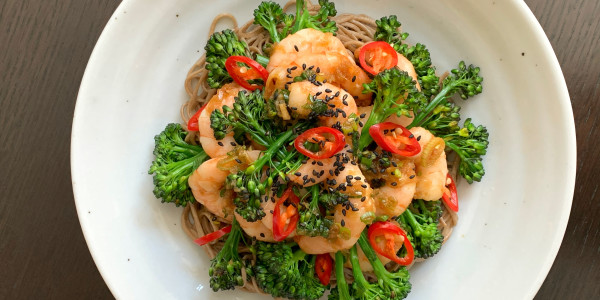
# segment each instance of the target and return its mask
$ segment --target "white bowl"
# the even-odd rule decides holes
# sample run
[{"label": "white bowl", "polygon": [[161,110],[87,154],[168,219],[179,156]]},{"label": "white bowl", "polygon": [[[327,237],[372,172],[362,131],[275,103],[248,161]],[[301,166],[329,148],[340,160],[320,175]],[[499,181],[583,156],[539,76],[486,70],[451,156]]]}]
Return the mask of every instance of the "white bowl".
[{"label": "white bowl", "polygon": [[[410,36],[409,43],[422,42],[428,46],[438,70],[450,70],[462,59],[480,66],[484,77],[484,93],[462,104],[464,116],[486,125],[490,133],[489,152],[484,161],[487,173],[481,182],[469,185],[463,180],[458,187],[460,198],[460,220],[452,237],[439,254],[411,270],[413,289],[408,299],[510,299],[533,298],[551,266],[563,237],[569,214],[574,186],[576,153],[574,124],[567,90],[558,62],[544,33],[533,15],[521,0],[480,1],[476,0],[436,1],[339,1],[335,3],[339,13],[365,13],[375,18],[395,13]],[[119,299],[265,298],[241,292],[213,293],[208,286],[208,258],[202,249],[189,240],[180,227],[180,208],[160,203],[152,194],[152,178],[146,173],[152,160],[153,138],[167,123],[180,121],[179,108],[186,100],[183,83],[189,68],[202,54],[211,20],[219,12],[232,12],[242,24],[250,18],[259,1],[125,0],[108,23],[92,54],[81,85],[72,129],[72,170],[73,186],[80,222],[93,258],[113,294]]]}]

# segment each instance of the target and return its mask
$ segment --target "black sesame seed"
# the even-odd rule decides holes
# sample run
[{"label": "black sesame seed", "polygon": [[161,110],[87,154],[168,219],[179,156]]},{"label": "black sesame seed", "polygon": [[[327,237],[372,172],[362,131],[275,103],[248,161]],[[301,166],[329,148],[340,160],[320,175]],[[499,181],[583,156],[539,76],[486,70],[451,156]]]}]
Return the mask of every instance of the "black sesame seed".
[{"label": "black sesame seed", "polygon": [[320,73],[320,69],[318,66],[316,69],[316,73]]},{"label": "black sesame seed", "polygon": [[366,116],[366,114],[364,113],[360,115],[360,118],[365,118]]},{"label": "black sesame seed", "polygon": [[392,187],[393,186],[397,186],[397,182],[391,182]]},{"label": "black sesame seed", "polygon": [[290,68],[292,70],[296,70],[297,68],[297,66],[294,66]]},{"label": "black sesame seed", "polygon": [[298,51],[299,53],[299,49],[297,45],[294,45],[294,47],[297,53]]},{"label": "black sesame seed", "polygon": [[345,217],[346,215],[346,210],[344,209],[342,209],[342,213]]},{"label": "black sesame seed", "polygon": [[233,146],[237,146],[238,145],[234,142],[229,143]]},{"label": "black sesame seed", "polygon": [[346,226],[345,225],[345,221],[342,219],[340,224],[341,224],[342,227]]},{"label": "black sesame seed", "polygon": [[264,238],[265,236],[265,234],[264,233],[260,233],[260,236]]},{"label": "black sesame seed", "polygon": [[223,143],[219,141],[218,144],[220,146],[224,146],[224,144]]},{"label": "black sesame seed", "polygon": [[304,62],[302,65],[303,70],[307,69],[306,68],[306,64]]},{"label": "black sesame seed", "polygon": [[299,172],[294,173],[295,176],[301,176],[301,173]]},{"label": "black sesame seed", "polygon": [[418,141],[420,141],[421,137],[422,136],[419,136],[415,139]]},{"label": "black sesame seed", "polygon": [[328,89],[325,89],[326,94],[327,93],[331,93],[332,91],[333,90],[326,88]]},{"label": "black sesame seed", "polygon": [[408,177],[411,179],[415,178],[415,176],[417,175],[412,175]]},{"label": "black sesame seed", "polygon": [[410,134],[409,137],[410,138],[414,138],[414,134]]},{"label": "black sesame seed", "polygon": [[356,78],[356,76],[353,76],[352,78],[352,82],[355,82]]},{"label": "black sesame seed", "polygon": [[239,164],[242,164],[242,161],[240,159],[236,158],[235,157],[235,161]]}]

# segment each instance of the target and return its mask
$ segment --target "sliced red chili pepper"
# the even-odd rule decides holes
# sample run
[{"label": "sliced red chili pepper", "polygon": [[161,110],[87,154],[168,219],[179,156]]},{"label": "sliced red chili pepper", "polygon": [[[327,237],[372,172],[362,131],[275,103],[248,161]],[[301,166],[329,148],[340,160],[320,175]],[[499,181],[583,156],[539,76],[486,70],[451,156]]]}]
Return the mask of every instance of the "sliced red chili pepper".
[{"label": "sliced red chili pepper", "polygon": [[[396,225],[388,221],[384,222],[379,221],[371,225],[368,230],[368,237],[371,245],[377,253],[401,265],[405,266],[411,264],[414,259],[414,250],[408,238],[402,229]],[[403,244],[406,249],[406,256],[402,257],[403,258],[398,257],[395,248],[395,236],[400,235],[404,238]],[[385,238],[385,248],[382,250],[376,240],[380,238]]]},{"label": "sliced red chili pepper", "polygon": [[315,265],[315,271],[322,285],[327,285],[330,283],[330,279],[333,267],[333,261],[328,252],[324,254],[320,254],[316,256]]},{"label": "sliced red chili pepper", "polygon": [[[234,81],[244,88],[251,91],[258,89],[262,89],[262,85],[252,84],[247,81],[261,79],[266,82],[269,75],[267,70],[261,65],[257,62],[247,57],[243,56],[231,56],[226,60],[225,65],[226,69]],[[240,64],[247,65],[242,67]]]},{"label": "sliced red chili pepper", "polygon": [[371,74],[376,75],[384,70],[392,68],[398,64],[398,54],[391,45],[383,41],[376,41],[364,45],[359,52],[359,61],[363,69]]},{"label": "sliced red chili pepper", "polygon": [[[345,137],[341,131],[328,127],[316,127],[318,128],[313,128],[306,131],[297,137],[294,142],[295,148],[301,153],[310,158],[317,159],[324,159],[332,157],[335,154],[343,149],[345,145]],[[319,151],[313,151],[312,149],[308,149],[307,146],[312,144],[316,150],[317,147]]]},{"label": "sliced red chili pepper", "polygon": [[188,121],[187,126],[188,131],[199,131],[199,117],[202,112],[206,107],[208,104],[208,102],[206,102]]},{"label": "sliced red chili pepper", "polygon": [[450,175],[451,174],[447,174],[447,182],[450,181],[446,186],[448,189],[450,193],[450,195],[444,192],[442,196],[442,199],[447,206],[452,210],[455,212],[458,212],[458,198],[456,186],[454,181]]},{"label": "sliced red chili pepper", "polygon": [[[290,186],[276,202],[275,207],[273,213],[273,236],[276,241],[282,241],[293,232],[296,228],[299,217],[297,206],[300,200],[294,193]],[[282,213],[284,203],[287,199],[290,204],[285,209]]]},{"label": "sliced red chili pepper", "polygon": [[211,233],[205,235],[195,240],[194,242],[201,246],[202,246],[211,242],[217,239],[218,239],[226,234],[231,232],[232,226],[233,225],[229,225],[227,226],[222,228],[218,230]]},{"label": "sliced red chili pepper", "polygon": [[[408,157],[416,155],[421,151],[421,147],[417,140],[411,132],[403,126],[392,122],[386,122],[373,125],[369,128],[369,133],[373,139],[382,149],[403,156]],[[400,133],[395,129],[400,129],[402,133]]]}]

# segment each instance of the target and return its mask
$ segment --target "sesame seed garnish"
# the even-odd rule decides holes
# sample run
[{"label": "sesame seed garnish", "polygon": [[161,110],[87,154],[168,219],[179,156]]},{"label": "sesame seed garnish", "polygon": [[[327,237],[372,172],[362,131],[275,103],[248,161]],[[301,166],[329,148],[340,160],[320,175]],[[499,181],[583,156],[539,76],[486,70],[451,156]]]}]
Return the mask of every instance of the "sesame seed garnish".
[{"label": "sesame seed garnish", "polygon": [[239,164],[242,164],[242,161],[240,159],[236,158],[235,157],[235,161]]},{"label": "sesame seed garnish", "polygon": [[294,48],[296,52],[299,52],[299,49],[297,45],[294,45]]},{"label": "sesame seed garnish", "polygon": [[397,186],[397,182],[391,182],[392,187],[393,186]]},{"label": "sesame seed garnish", "polygon": [[294,175],[299,177],[300,175],[301,177],[301,173],[300,172],[296,172],[295,174],[294,172]]},{"label": "sesame seed garnish", "polygon": [[316,69],[316,73],[320,73],[320,67],[317,67]]},{"label": "sesame seed garnish", "polygon": [[366,117],[366,113],[364,113],[359,116],[361,118],[365,118]]},{"label": "sesame seed garnish", "polygon": [[223,143],[219,141],[218,144],[220,146],[224,146],[224,144]]},{"label": "sesame seed garnish", "polygon": [[328,89],[325,89],[326,94],[327,93],[331,93],[332,91],[333,90],[326,88]]},{"label": "sesame seed garnish", "polygon": [[230,146],[234,146],[234,147],[238,145],[234,142],[229,143],[232,145]]},{"label": "sesame seed garnish", "polygon": [[415,139],[418,141],[420,141],[421,137],[422,136],[419,136]]},{"label": "sesame seed garnish", "polygon": [[411,179],[415,178],[415,176],[417,175],[412,175],[408,177]]},{"label": "sesame seed garnish", "polygon": [[307,69],[306,68],[306,64],[304,62],[302,65],[303,70]]},{"label": "sesame seed garnish", "polygon": [[340,225],[341,224],[342,227],[345,227],[345,222],[342,218]]},{"label": "sesame seed garnish", "polygon": [[356,76],[353,76],[352,78],[352,82],[355,82],[356,78]]},{"label": "sesame seed garnish", "polygon": [[264,238],[265,236],[265,234],[264,233],[260,233],[260,236]]}]

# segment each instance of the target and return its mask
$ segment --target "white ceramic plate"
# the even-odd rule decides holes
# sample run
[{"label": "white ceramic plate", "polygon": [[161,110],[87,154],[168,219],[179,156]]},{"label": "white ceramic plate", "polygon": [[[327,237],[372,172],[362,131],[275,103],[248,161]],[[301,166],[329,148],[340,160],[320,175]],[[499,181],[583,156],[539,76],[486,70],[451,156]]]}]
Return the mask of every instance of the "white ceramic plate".
[{"label": "white ceramic plate", "polygon": [[[476,0],[434,1],[403,0],[345,1],[337,0],[338,12],[365,13],[375,18],[396,13],[410,35],[409,43],[422,42],[428,46],[438,70],[450,70],[461,59],[479,65],[485,78],[483,94],[463,104],[463,114],[488,127],[490,134],[489,152],[485,159],[487,173],[482,182],[469,185],[462,181],[458,187],[461,202],[460,221],[451,239],[435,257],[411,270],[413,290],[408,299],[515,299],[532,298],[540,287],[558,251],[569,216],[575,177],[575,133],[571,107],[563,76],[549,42],[533,15],[521,0],[480,1]],[[107,25],[92,54],[81,85],[72,129],[72,179],[78,214],[89,248],[101,273],[114,295],[121,299],[174,299],[261,298],[242,292],[213,293],[208,286],[208,258],[200,248],[188,239],[180,227],[181,208],[162,204],[152,195],[152,179],[146,172],[152,160],[153,138],[167,123],[180,121],[179,108],[186,100],[183,84],[187,71],[203,52],[210,22],[219,12],[232,12],[242,23],[250,19],[259,1],[127,0],[120,5]]]}]

